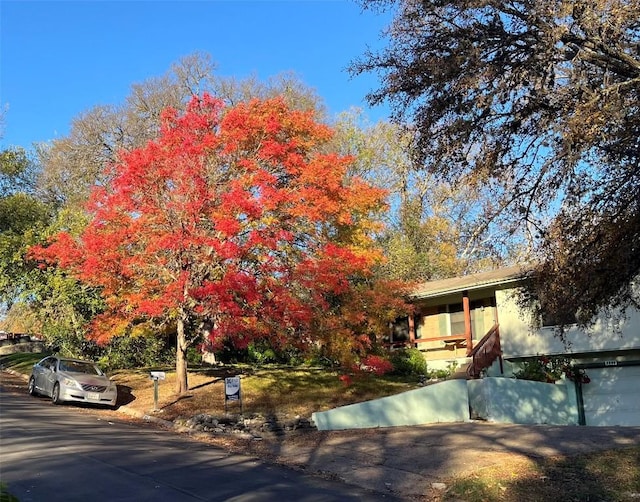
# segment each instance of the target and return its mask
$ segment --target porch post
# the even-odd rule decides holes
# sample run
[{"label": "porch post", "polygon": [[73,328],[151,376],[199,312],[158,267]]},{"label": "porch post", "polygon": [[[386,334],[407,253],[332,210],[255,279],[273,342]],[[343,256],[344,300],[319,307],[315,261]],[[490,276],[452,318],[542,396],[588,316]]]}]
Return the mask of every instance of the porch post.
[{"label": "porch post", "polygon": [[463,293],[463,307],[465,327],[465,336],[467,351],[467,356],[473,348],[472,335],[471,325],[470,308],[468,291],[464,290]]}]

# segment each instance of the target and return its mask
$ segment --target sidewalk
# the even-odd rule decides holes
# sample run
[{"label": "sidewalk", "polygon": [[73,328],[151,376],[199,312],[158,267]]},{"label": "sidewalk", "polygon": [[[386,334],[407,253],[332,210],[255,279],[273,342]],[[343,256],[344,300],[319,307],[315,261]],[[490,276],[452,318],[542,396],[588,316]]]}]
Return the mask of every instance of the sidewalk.
[{"label": "sidewalk", "polygon": [[[311,473],[342,480],[347,483],[398,496],[404,500],[424,500],[425,494],[432,492],[434,483],[447,483],[450,477],[471,473],[485,467],[511,462],[520,458],[542,458],[633,446],[640,446],[640,427],[593,427],[495,424],[482,422],[452,423],[407,427],[337,431],[300,430],[278,436],[266,437],[261,441],[194,432],[189,429],[177,427],[172,423],[123,406],[116,411],[101,410],[97,412],[123,417],[130,416],[220,446],[227,440],[229,448]],[[27,393],[23,376],[0,371],[0,383],[10,392]]]}]

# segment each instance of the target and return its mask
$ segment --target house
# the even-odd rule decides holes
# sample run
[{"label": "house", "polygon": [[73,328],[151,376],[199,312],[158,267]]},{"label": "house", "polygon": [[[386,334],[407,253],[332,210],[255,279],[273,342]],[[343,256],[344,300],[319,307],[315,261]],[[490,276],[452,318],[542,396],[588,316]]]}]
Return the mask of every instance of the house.
[{"label": "house", "polygon": [[563,340],[558,335],[552,319],[533,319],[531,312],[523,308],[519,301],[519,292],[526,279],[526,272],[520,267],[512,267],[479,274],[425,283],[415,288],[410,297],[416,309],[414,314],[392,330],[390,344],[397,344],[401,341],[422,351],[431,368],[454,364],[466,370],[467,377],[472,380],[482,377],[513,377],[525,362],[544,357],[562,356],[567,358],[575,370],[581,370],[588,375],[589,383],[574,382],[578,423],[585,425],[640,425],[640,395],[637,391],[640,380],[640,311],[630,308],[624,316],[601,315],[588,329],[582,329],[576,324],[567,326]]},{"label": "house", "polygon": [[[497,291],[516,289],[523,281],[523,271],[518,267],[512,267],[491,272],[424,283],[418,286],[410,293],[409,298],[415,309],[414,315],[400,320],[392,327],[388,342],[391,347],[416,347],[423,352],[430,368],[434,369],[466,367],[469,362],[473,364],[468,370],[470,378],[476,378],[496,360],[501,363],[501,351],[497,298]],[[500,368],[501,375],[504,368]]]},{"label": "house", "polygon": [[[520,293],[527,280],[527,272],[520,267],[511,267],[484,273],[424,283],[414,288],[409,297],[415,308],[413,315],[395,323],[385,341],[391,348],[414,347],[422,352],[430,369],[447,368],[456,370],[455,380],[429,386],[406,395],[387,398],[383,401],[352,405],[347,409],[318,413],[314,420],[324,428],[341,428],[404,425],[473,419],[478,418],[496,422],[607,426],[612,425],[640,425],[640,311],[631,308],[622,316],[599,316],[587,330],[575,325],[567,326],[563,340],[558,335],[552,319],[533,319],[532,311],[519,303]],[[551,383],[513,378],[528,364],[561,358],[569,363],[570,375],[585,374],[588,378],[564,378]]]}]

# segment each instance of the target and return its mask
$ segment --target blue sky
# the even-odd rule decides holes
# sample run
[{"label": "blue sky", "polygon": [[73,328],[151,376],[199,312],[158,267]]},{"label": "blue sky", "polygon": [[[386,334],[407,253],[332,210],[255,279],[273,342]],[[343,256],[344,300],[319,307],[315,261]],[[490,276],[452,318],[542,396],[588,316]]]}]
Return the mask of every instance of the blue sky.
[{"label": "blue sky", "polygon": [[132,84],[163,74],[182,57],[198,51],[210,54],[219,75],[242,78],[254,75],[263,80],[282,72],[292,71],[323,98],[331,115],[355,106],[363,108],[371,120],[387,118],[385,108],[368,109],[364,100],[366,93],[377,86],[376,75],[351,78],[345,68],[369,47],[383,47],[381,32],[390,20],[390,15],[365,11],[353,0],[171,1],[22,1],[0,0],[0,104],[5,110],[3,136],[0,140],[0,147],[19,146],[30,148],[34,142],[46,141],[66,135],[73,118],[97,105],[122,103]]}]

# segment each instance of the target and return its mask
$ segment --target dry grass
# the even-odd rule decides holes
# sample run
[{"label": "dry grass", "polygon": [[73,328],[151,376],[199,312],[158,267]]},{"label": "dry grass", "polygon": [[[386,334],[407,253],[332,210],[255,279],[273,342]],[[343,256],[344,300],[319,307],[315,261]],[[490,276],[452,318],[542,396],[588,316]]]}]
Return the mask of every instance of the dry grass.
[{"label": "dry grass", "polygon": [[[241,376],[242,410],[244,414],[253,414],[309,417],[313,412],[393,394],[417,387],[417,382],[391,377],[384,378],[364,376],[354,380],[352,385],[347,387],[339,379],[337,373],[319,368],[297,368],[267,367],[256,369],[244,366],[223,367],[193,370],[189,372],[189,392],[181,396],[175,395],[176,379],[175,371],[166,371],[166,379],[158,382],[158,407],[163,418],[173,420],[179,417],[188,417],[201,413],[216,415],[225,414],[224,379],[228,376]],[[119,386],[120,394],[120,404],[150,414],[154,408],[154,384],[147,371],[119,371],[112,376]],[[241,406],[237,403],[228,403],[228,412],[239,412]]]},{"label": "dry grass", "polygon": [[625,501],[640,500],[640,447],[598,452],[570,457],[555,457],[535,460],[511,457],[509,461],[497,466],[480,470],[468,476],[455,479],[443,500],[463,500],[467,502],[536,502],[559,501]]}]

